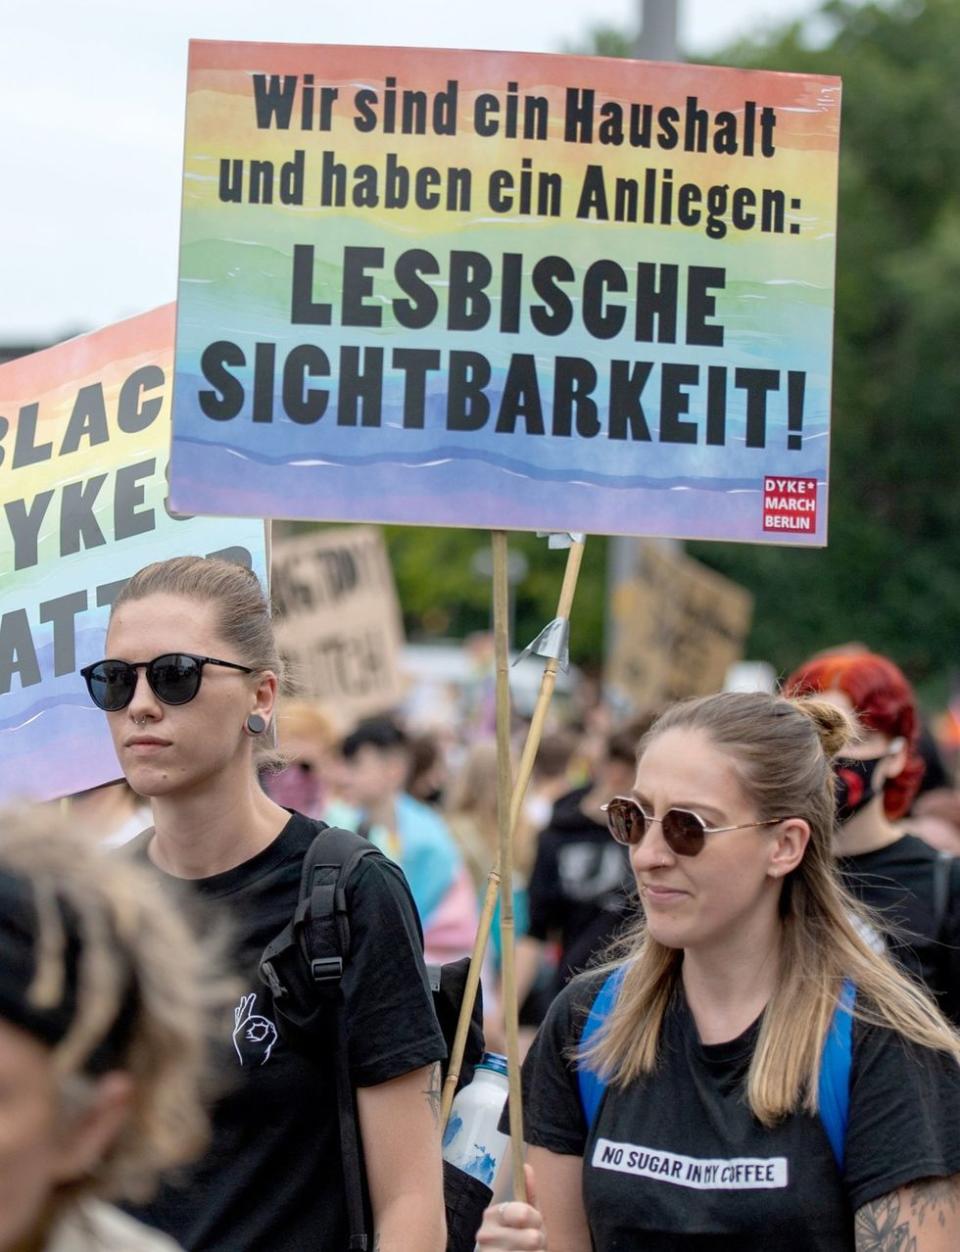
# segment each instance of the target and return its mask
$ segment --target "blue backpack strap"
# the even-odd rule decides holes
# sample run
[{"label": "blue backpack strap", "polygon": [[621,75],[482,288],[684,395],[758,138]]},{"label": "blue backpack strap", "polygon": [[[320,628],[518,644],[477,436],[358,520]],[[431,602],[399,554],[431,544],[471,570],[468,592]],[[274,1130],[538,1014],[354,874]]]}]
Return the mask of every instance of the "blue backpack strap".
[{"label": "blue backpack strap", "polygon": [[[855,984],[847,978],[842,985],[840,997],[833,1015],[821,1058],[818,1093],[819,1114],[840,1172],[844,1169],[846,1132],[848,1122],[852,1052],[853,1011],[857,993]],[[625,971],[622,965],[610,974],[599,989],[590,1010],[580,1038],[580,1050],[590,1044],[608,1016],[616,1000]],[[581,1058],[578,1062],[578,1082],[581,1105],[588,1128],[592,1127],[608,1084],[591,1065]]]},{"label": "blue backpack strap", "polygon": [[852,1047],[853,1011],[857,992],[855,984],[847,978],[843,984],[824,1045],[821,1061],[818,1090],[819,1117],[830,1142],[839,1171],[843,1172],[845,1161],[845,1146],[849,1107]]},{"label": "blue backpack strap", "polygon": [[[604,1023],[616,1000],[625,971],[625,965],[614,970],[603,982],[594,1000],[580,1037],[580,1050],[590,1044]],[[607,1084],[598,1072],[584,1059],[580,1058],[577,1063],[577,1075],[581,1105],[588,1128],[593,1127]]]}]

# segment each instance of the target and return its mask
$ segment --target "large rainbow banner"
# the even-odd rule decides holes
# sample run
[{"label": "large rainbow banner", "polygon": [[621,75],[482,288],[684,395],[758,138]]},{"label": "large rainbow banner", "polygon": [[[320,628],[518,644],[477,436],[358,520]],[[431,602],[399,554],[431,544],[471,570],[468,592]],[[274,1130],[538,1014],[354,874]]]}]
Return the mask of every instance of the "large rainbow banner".
[{"label": "large rainbow banner", "polygon": [[840,88],[834,78],[607,59],[436,50],[195,42],[190,49],[176,362],[172,498],[177,507],[209,513],[674,536],[825,545]]},{"label": "large rainbow banner", "polygon": [[146,563],[178,554],[219,552],[266,575],[265,532],[261,521],[177,517],[168,506],[166,474],[170,439],[170,398],[173,358],[174,305],[162,308],[0,367],[0,498],[3,504],[0,556],[0,804],[17,799],[48,799],[80,791],[120,776],[104,715],[91,704],[78,669],[102,657],[109,606],[127,578]]}]

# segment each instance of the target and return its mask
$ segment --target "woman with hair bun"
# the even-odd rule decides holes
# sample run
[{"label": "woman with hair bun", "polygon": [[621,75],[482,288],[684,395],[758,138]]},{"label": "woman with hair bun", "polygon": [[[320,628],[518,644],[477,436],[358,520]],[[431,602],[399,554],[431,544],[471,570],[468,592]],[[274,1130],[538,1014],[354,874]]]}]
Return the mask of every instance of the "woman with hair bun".
[{"label": "woman with hair bun", "polygon": [[832,759],[851,740],[852,724],[835,705],[756,693],[728,693],[680,703],[664,712],[640,743],[634,789],[606,806],[612,835],[627,845],[644,912],[620,959],[572,981],[553,1004],[524,1064],[524,1130],[538,1207],[513,1201],[489,1208],[478,1236],[479,1248],[560,1252],[720,1252],[954,1251],[960,1244],[960,1041],[930,999],[863,939],[856,903],[842,891],[833,870],[834,804]]},{"label": "woman with hair bun", "polygon": [[109,1202],[142,1200],[152,1192],[162,1171],[189,1161],[206,1145],[208,1128],[201,1100],[208,1085],[214,1007],[227,999],[208,951],[203,951],[152,875],[118,858],[105,858],[82,832],[66,832],[49,811],[0,813],[0,1252],[173,1252],[179,1245],[120,1212]]},{"label": "woman with hair bun", "polygon": [[[348,1212],[339,1129],[336,1070],[330,1049],[290,1046],[278,1028],[272,989],[258,976],[261,954],[295,916],[304,856],[325,825],[279,806],[260,788],[255,767],[269,733],[282,667],[263,590],[252,571],[217,559],[183,556],[145,567],[127,583],[112,606],[104,658],[82,669],[92,700],[105,711],[122,770],[135,792],[150,799],[155,827],[129,846],[131,853],[198,901],[202,910],[229,918],[240,994],[221,1024],[222,1075],[229,1090],[212,1111],[212,1146],[193,1168],[174,1178],[136,1215],[175,1238],[189,1252],[339,1252],[348,1245]],[[440,1066],[445,1050],[424,965],[419,921],[403,873],[385,857],[374,851],[356,864],[342,886],[351,944],[338,987],[375,1243],[380,1252],[442,1252],[445,1240],[439,1117]]]},{"label": "woman with hair bun", "polygon": [[871,936],[880,950],[888,950],[911,976],[924,982],[954,1025],[960,1025],[960,859],[946,860],[910,830],[908,813],[924,774],[924,761],[918,750],[920,726],[914,692],[900,669],[889,658],[864,651],[819,654],[789,676],[785,688],[788,695],[811,695],[831,703],[854,717],[860,728],[856,738],[835,762],[837,814],[835,850],[843,886],[878,916]]}]

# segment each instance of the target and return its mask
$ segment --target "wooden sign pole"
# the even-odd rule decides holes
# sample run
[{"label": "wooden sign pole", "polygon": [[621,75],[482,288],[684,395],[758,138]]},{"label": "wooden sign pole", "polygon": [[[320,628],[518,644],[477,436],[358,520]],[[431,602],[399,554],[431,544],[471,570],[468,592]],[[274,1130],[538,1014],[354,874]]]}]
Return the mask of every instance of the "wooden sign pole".
[{"label": "wooden sign pole", "polygon": [[[498,894],[502,889],[502,850],[489,876],[462,1007],[443,1092],[442,1123],[446,1125],[459,1079],[463,1056]],[[520,760],[517,777],[510,791],[508,845],[511,849],[524,798],[540,744],[546,717],[555,687],[559,660],[551,656],[546,662],[537,701]],[[575,540],[570,546],[558,603],[557,618],[565,622],[569,620],[583,556],[584,542]],[[510,991],[507,987],[507,967],[506,945],[503,952],[505,1021],[507,1014],[506,1004],[512,995],[514,1021],[518,1011],[512,961],[512,888],[510,897],[511,955]],[[509,734],[506,753],[500,752],[498,738],[498,783],[501,769],[509,781]],[[494,587],[496,619],[496,556],[497,540],[494,533]],[[517,1077],[518,1096],[513,1102],[520,1108],[519,1087],[519,1064],[512,1067]],[[506,536],[502,534],[503,542],[502,560],[506,562]],[[516,1161],[523,1158],[514,1152],[515,1186],[517,1170]],[[509,689],[507,685],[507,711],[509,715]],[[506,628],[506,609],[504,605],[504,632]],[[498,683],[501,672],[498,658]],[[523,1186],[521,1167],[520,1182]]]},{"label": "wooden sign pole", "polygon": [[509,1091],[509,1116],[514,1198],[526,1200],[526,1192],[523,1168],[523,1140],[517,996],[515,980],[515,932],[513,898],[513,847],[511,824],[512,801],[509,669],[509,591],[507,561],[508,548],[506,531],[493,531],[492,535],[494,631],[496,678],[497,805],[499,835],[501,964],[503,1012],[505,1028]]}]

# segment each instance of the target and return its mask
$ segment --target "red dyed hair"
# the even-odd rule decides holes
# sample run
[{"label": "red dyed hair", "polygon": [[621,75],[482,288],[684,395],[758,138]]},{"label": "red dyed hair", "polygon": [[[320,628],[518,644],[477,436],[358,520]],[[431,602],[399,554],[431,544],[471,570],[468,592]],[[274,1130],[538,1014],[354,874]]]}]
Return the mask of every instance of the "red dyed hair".
[{"label": "red dyed hair", "polygon": [[888,818],[895,819],[907,812],[920,784],[926,766],[916,749],[919,727],[915,695],[905,676],[895,664],[884,656],[864,651],[827,653],[804,663],[788,677],[784,685],[784,695],[797,696],[837,690],[846,694],[863,726],[893,739],[902,736],[908,747],[907,761],[901,773],[885,782],[883,790],[884,809]]}]

